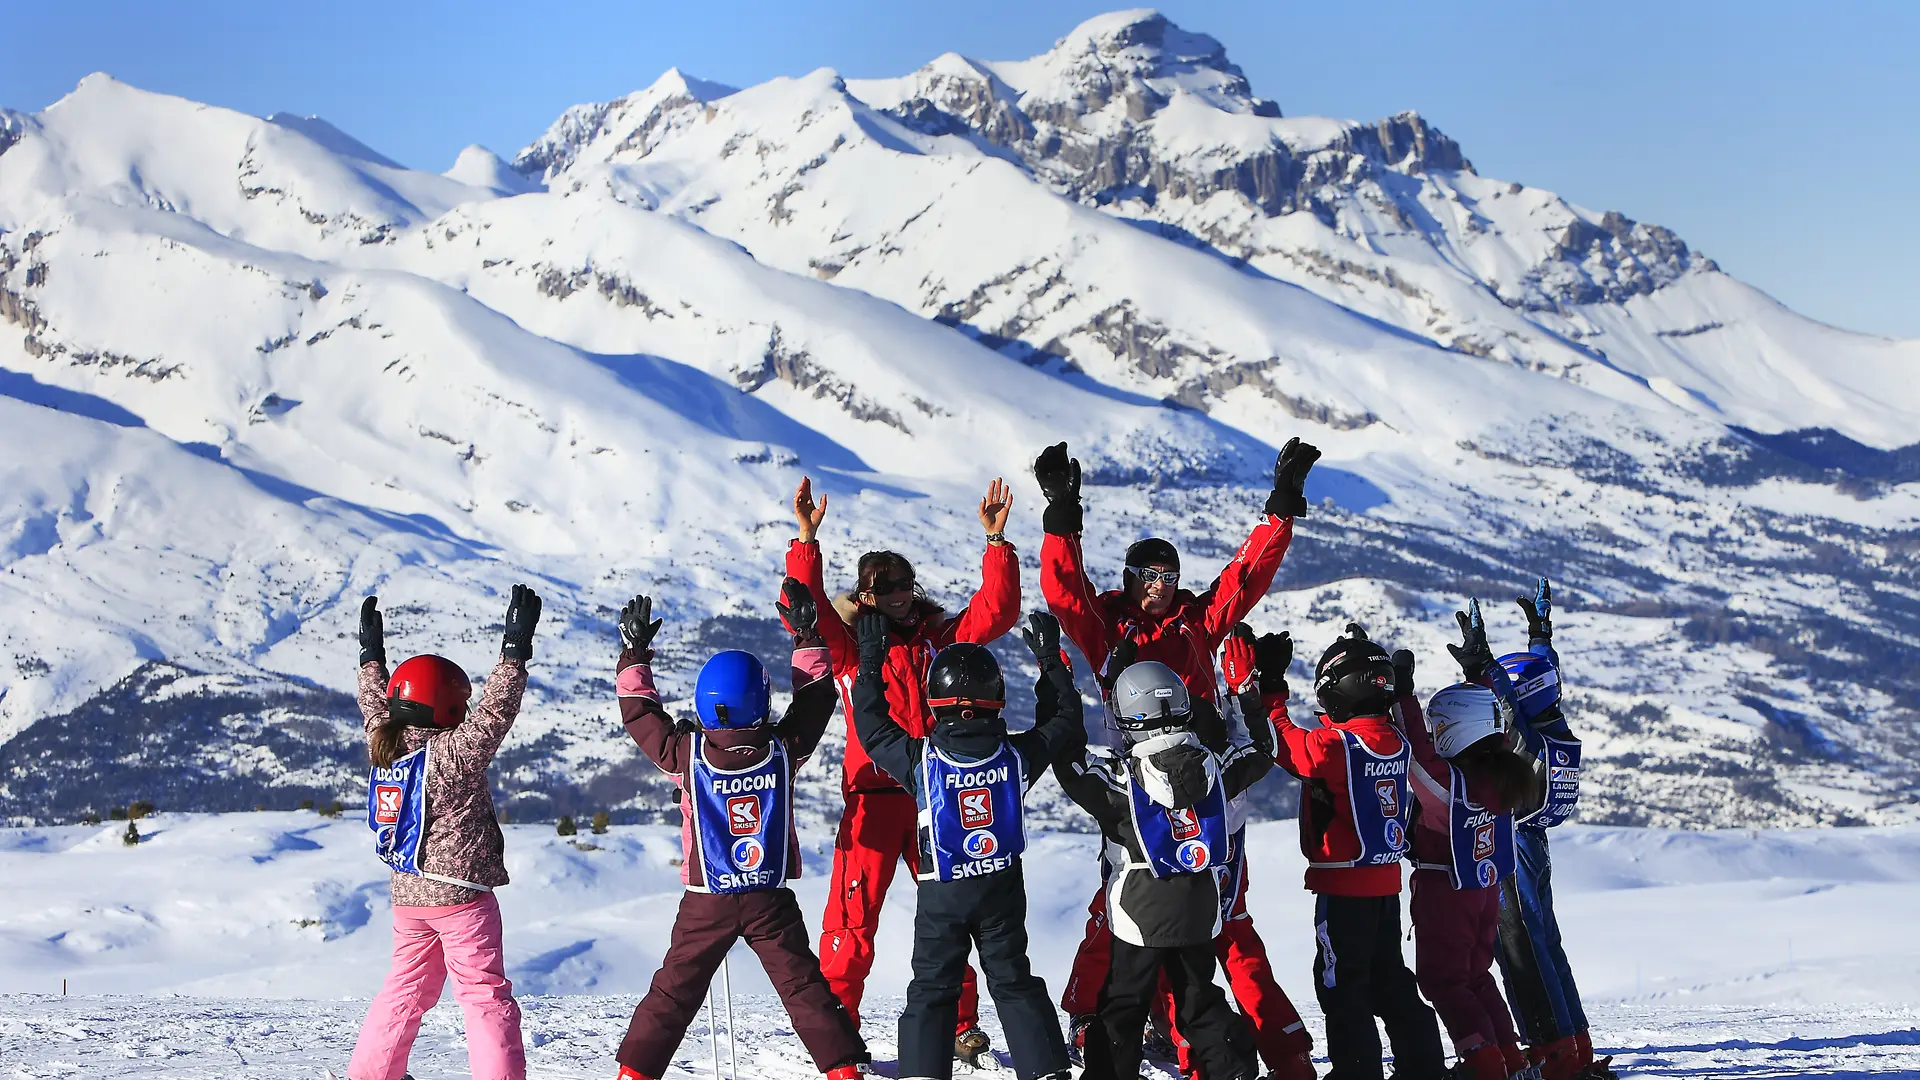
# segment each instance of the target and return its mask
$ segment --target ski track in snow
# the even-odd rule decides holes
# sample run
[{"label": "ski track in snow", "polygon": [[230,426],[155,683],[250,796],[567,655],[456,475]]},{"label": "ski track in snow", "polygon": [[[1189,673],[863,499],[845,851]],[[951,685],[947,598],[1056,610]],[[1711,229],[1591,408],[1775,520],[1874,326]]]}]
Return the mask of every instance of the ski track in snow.
[{"label": "ski track in snow", "polygon": [[[365,1002],[283,1000],[252,1002],[190,997],[146,998],[11,995],[0,999],[0,1054],[11,1080],[76,1077],[243,1080],[325,1076],[328,1067],[342,1073],[364,1013]],[[1600,1052],[1613,1054],[1615,1067],[1632,1076],[1690,1077],[1705,1080],[1795,1076],[1920,1076],[1920,1007],[1822,1008],[1722,1007],[1671,1009],[1656,1005],[1600,1005],[1589,1009]],[[611,1061],[633,1003],[630,997],[572,996],[522,999],[530,1078],[600,1080],[614,1071]],[[773,998],[754,994],[735,999],[740,1078],[818,1077]],[[447,1003],[427,1015],[409,1065],[415,1080],[451,1080],[468,1075],[459,1012]],[[665,1080],[691,1080],[712,1075],[705,1013],[693,1025]],[[891,1028],[901,1003],[896,997],[875,1003],[867,1029],[878,1075],[894,1076]],[[719,1050],[724,1075],[728,1050],[723,1026]],[[1004,1066],[980,1074],[1012,1076]],[[1307,1007],[1310,1024],[1318,1029],[1318,1013]],[[998,1027],[989,1015],[985,1026],[998,1038]]]}]

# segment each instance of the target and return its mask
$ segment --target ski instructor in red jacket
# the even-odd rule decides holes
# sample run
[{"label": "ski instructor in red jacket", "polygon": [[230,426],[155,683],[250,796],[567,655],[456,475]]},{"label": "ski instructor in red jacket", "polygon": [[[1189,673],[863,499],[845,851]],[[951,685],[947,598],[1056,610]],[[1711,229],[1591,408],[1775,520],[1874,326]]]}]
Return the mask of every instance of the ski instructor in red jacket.
[{"label": "ski instructor in red jacket", "polygon": [[[979,507],[979,520],[986,533],[981,588],[959,615],[950,615],[925,597],[906,558],[892,551],[870,551],[858,560],[856,590],[836,603],[826,592],[817,530],[825,515],[827,497],[814,502],[809,479],[803,477],[792,503],[799,534],[787,553],[786,575],[806,584],[821,612],[818,622],[849,717],[843,783],[846,805],[836,838],[832,875],[819,948],[822,971],[856,1022],[866,979],[873,964],[878,917],[899,861],[918,874],[918,807],[912,794],[870,760],[853,728],[852,686],[859,667],[859,644],[850,626],[861,611],[876,611],[890,620],[886,682],[890,718],[914,738],[930,737],[934,715],[923,691],[934,652],[957,642],[989,643],[1011,630],[1021,613],[1018,555],[1003,535],[1011,503],[1009,489],[1001,479],[993,480]],[[988,1036],[979,1028],[976,973],[968,966],[961,991],[954,1053],[971,1066],[989,1049]]]},{"label": "ski instructor in red jacket", "polygon": [[[1048,503],[1043,514],[1042,590],[1049,609],[1095,670],[1112,659],[1121,665],[1156,660],[1175,671],[1192,695],[1218,706],[1213,657],[1231,631],[1269,589],[1291,539],[1294,517],[1305,514],[1304,482],[1321,451],[1295,437],[1280,451],[1274,469],[1272,491],[1251,534],[1203,594],[1180,588],[1180,556],[1170,541],[1151,537],[1132,544],[1125,554],[1122,589],[1098,592],[1086,572],[1081,537],[1080,467],[1063,442],[1045,449],[1035,462],[1035,476]],[[1216,948],[1238,1003],[1253,1025],[1260,1054],[1273,1074],[1286,1080],[1312,1080],[1311,1039],[1293,1005],[1274,979],[1263,942],[1254,930],[1245,904],[1245,853],[1238,837],[1234,839],[1237,894],[1231,897]],[[1063,995],[1062,1007],[1072,1020],[1075,1044],[1096,1006],[1099,989],[1105,981],[1110,938],[1101,891],[1090,906],[1087,931]],[[1183,1046],[1179,1055],[1184,1070],[1187,1056]]]}]

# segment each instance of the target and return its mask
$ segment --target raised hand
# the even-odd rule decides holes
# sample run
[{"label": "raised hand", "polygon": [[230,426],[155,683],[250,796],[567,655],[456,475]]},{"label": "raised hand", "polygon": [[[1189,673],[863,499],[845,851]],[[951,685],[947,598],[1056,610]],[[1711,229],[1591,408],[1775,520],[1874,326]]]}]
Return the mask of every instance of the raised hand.
[{"label": "raised hand", "polygon": [[804,475],[793,496],[792,510],[798,526],[798,538],[803,542],[811,542],[816,538],[818,529],[825,516],[828,498],[825,494],[821,495],[816,506],[812,491],[810,478]]},{"label": "raised hand", "polygon": [[1396,698],[1411,696],[1414,692],[1414,676],[1416,664],[1415,654],[1411,650],[1402,649],[1394,652],[1391,659],[1394,675],[1393,693]]},{"label": "raised hand", "polygon": [[1138,644],[1127,636],[1114,644],[1111,648],[1098,678],[1104,688],[1110,690],[1117,677],[1134,663],[1137,657]]},{"label": "raised hand", "polygon": [[1305,516],[1308,505],[1304,496],[1304,486],[1308,473],[1322,454],[1318,448],[1295,437],[1287,442],[1277,457],[1273,474],[1273,487],[1264,509],[1267,514],[1283,518]]},{"label": "raised hand", "polygon": [[990,484],[988,491],[979,506],[979,520],[989,537],[1002,537],[1011,506],[1011,491],[1001,478],[995,478]]},{"label": "raised hand", "polygon": [[860,668],[878,670],[884,666],[889,648],[890,623],[886,616],[870,609],[862,608],[862,612],[855,621],[855,630],[857,635]]},{"label": "raised hand", "polygon": [[1043,515],[1043,528],[1050,534],[1067,536],[1078,534],[1082,526],[1082,507],[1080,497],[1081,471],[1078,459],[1069,457],[1066,443],[1062,442],[1043,449],[1034,464],[1035,477],[1047,502]]},{"label": "raised hand", "polygon": [[1222,668],[1229,694],[1237,697],[1253,685],[1258,674],[1257,644],[1253,631],[1245,622],[1236,624],[1223,643],[1221,657]]},{"label": "raised hand", "polygon": [[795,578],[786,577],[782,585],[782,599],[776,601],[776,608],[782,620],[796,641],[814,637],[818,629],[818,617],[817,606],[812,594],[806,586]]},{"label": "raised hand", "polygon": [[1043,672],[1061,665],[1063,661],[1060,645],[1061,626],[1057,618],[1048,612],[1036,611],[1029,613],[1027,626],[1021,629],[1022,637]]},{"label": "raised hand", "polygon": [[1285,677],[1293,659],[1294,643],[1288,631],[1261,635],[1255,643],[1257,669],[1262,692],[1286,695],[1289,691]]},{"label": "raised hand", "polygon": [[524,661],[530,659],[532,651],[532,640],[542,607],[541,598],[531,588],[517,583],[512,590],[506,618],[501,654],[503,658]]},{"label": "raised hand", "polygon": [[360,612],[359,627],[360,665],[375,661],[383,664],[387,661],[384,646],[384,628],[383,617],[377,606],[377,596],[369,595],[364,600]]},{"label": "raised hand", "polygon": [[1552,635],[1551,612],[1552,600],[1550,584],[1547,578],[1540,577],[1534,598],[1520,597],[1516,600],[1528,620],[1529,644],[1550,643]]},{"label": "raised hand", "polygon": [[619,630],[624,648],[640,656],[643,660],[651,658],[651,643],[662,626],[663,620],[652,618],[652,601],[646,594],[635,595],[623,608],[619,620]]},{"label": "raised hand", "polygon": [[1448,649],[1460,666],[1467,682],[1477,682],[1494,660],[1487,639],[1483,617],[1476,598],[1471,600],[1467,612],[1456,612],[1456,618],[1462,633],[1462,643],[1458,645],[1449,644]]}]

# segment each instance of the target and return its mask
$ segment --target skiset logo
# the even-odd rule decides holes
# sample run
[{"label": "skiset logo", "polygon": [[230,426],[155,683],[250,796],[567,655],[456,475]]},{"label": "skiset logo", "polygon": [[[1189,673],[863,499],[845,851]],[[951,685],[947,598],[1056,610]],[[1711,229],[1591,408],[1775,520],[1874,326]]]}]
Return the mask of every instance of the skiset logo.
[{"label": "skiset logo", "polygon": [[734,842],[731,851],[731,860],[735,867],[743,871],[753,871],[760,867],[765,858],[765,848],[756,838],[746,837]]},{"label": "skiset logo", "polygon": [[[1168,814],[1172,832],[1172,838],[1176,840],[1189,840],[1200,835],[1201,825],[1195,808],[1170,809]],[[1204,858],[1204,845],[1201,845],[1203,860]]]},{"label": "skiset logo", "polygon": [[1176,851],[1176,859],[1182,866],[1192,871],[1200,870],[1208,864],[1210,853],[1206,844],[1199,840],[1189,840],[1180,845]]},{"label": "skiset logo", "polygon": [[1495,846],[1495,824],[1490,822],[1475,828],[1473,839],[1473,858],[1478,861],[1488,859],[1493,854]]},{"label": "skiset logo", "polygon": [[971,830],[984,828],[993,825],[994,816],[990,788],[973,788],[961,791],[959,795],[960,824],[963,829]]},{"label": "skiset logo", "polygon": [[1400,814],[1399,792],[1395,781],[1388,779],[1375,780],[1375,789],[1382,815],[1388,818],[1398,818]]},{"label": "skiset logo", "polygon": [[756,795],[729,797],[727,804],[727,815],[730,832],[735,836],[756,836],[761,830],[761,814],[760,801]]},{"label": "skiset logo", "polygon": [[404,790],[400,785],[381,784],[374,787],[375,823],[381,825],[397,825],[400,819]]},{"label": "skiset logo", "polygon": [[963,847],[970,858],[977,860],[990,858],[999,851],[999,842],[992,832],[983,830],[968,833],[963,842]]}]

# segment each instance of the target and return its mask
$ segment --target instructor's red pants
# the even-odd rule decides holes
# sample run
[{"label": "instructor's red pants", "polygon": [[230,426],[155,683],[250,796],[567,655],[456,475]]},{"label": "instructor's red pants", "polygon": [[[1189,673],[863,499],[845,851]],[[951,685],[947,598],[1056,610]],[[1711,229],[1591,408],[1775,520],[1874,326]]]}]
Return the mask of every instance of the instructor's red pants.
[{"label": "instructor's red pants", "polygon": [[[1216,954],[1226,972],[1235,1000],[1253,1028],[1260,1057],[1275,1074],[1290,1076],[1300,1054],[1311,1050],[1312,1041],[1297,1010],[1274,978],[1263,942],[1254,929],[1245,905],[1245,881],[1242,869],[1241,892],[1215,943]],[[1107,978],[1111,937],[1103,887],[1090,902],[1085,937],[1076,954],[1060,1007],[1072,1018],[1096,1013],[1100,991]],[[1157,1007],[1178,1050],[1182,1075],[1194,1076],[1187,1045],[1174,1027],[1171,990],[1162,980]]]},{"label": "instructor's red pants", "polygon": [[[823,974],[858,1026],[859,1007],[875,957],[875,936],[882,906],[899,861],[905,860],[910,872],[918,873],[917,804],[906,791],[849,793],[836,839],[831,882],[822,924],[819,955]],[[969,964],[963,978],[956,1035],[978,1026],[978,996],[975,972]]]}]

